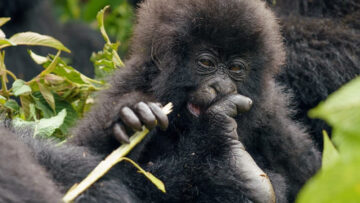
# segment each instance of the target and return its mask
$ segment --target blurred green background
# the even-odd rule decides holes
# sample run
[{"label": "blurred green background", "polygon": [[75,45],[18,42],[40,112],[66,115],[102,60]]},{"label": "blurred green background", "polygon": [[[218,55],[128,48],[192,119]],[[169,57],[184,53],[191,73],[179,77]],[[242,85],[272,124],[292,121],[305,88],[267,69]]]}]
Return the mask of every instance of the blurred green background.
[{"label": "blurred green background", "polygon": [[114,41],[116,40],[120,42],[121,44],[119,48],[120,55],[125,55],[128,49],[129,45],[129,40],[131,36],[132,32],[132,28],[134,17],[134,8],[125,0],[55,0],[54,4],[56,15],[63,23],[70,21],[75,20],[83,21],[89,24],[92,28],[96,29],[97,25],[96,20],[96,13],[107,5],[111,5],[109,11],[106,13],[105,22],[106,31]]}]

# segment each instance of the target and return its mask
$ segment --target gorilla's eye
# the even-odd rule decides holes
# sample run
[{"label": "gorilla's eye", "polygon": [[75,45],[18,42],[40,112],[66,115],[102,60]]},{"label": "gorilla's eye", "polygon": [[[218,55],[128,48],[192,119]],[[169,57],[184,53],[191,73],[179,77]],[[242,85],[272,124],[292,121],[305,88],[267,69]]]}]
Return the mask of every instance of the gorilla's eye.
[{"label": "gorilla's eye", "polygon": [[246,63],[244,61],[240,60],[234,60],[229,66],[229,72],[231,77],[236,80],[241,80],[245,79],[247,71],[248,68]]},{"label": "gorilla's eye", "polygon": [[211,54],[207,53],[203,53],[197,57],[196,62],[198,66],[197,67],[197,72],[200,74],[210,74],[216,71],[216,58]]},{"label": "gorilla's eye", "polygon": [[229,71],[238,72],[244,70],[244,67],[241,65],[237,64],[233,64],[229,69],[231,70]]},{"label": "gorilla's eye", "polygon": [[211,59],[207,58],[200,58],[198,61],[199,65],[200,65],[206,68],[211,68],[215,67],[215,65],[213,61]]}]

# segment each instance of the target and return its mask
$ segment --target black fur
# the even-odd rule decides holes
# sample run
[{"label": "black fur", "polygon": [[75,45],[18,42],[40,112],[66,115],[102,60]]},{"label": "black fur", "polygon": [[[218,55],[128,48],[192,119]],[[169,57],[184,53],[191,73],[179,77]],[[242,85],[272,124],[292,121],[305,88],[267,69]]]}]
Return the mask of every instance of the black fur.
[{"label": "black fur", "polygon": [[282,72],[278,76],[277,80],[295,94],[292,105],[296,105],[298,110],[294,116],[294,120],[305,123],[320,149],[322,149],[322,130],[325,129],[330,133],[332,129],[323,121],[309,118],[306,113],[321,101],[325,100],[327,96],[335,91],[342,85],[354,78],[360,74],[360,2],[352,0],[296,1],[282,0],[277,2],[273,6],[281,18],[282,31],[285,39],[286,49],[288,57]]},{"label": "black fur", "polygon": [[61,196],[53,182],[46,171],[39,165],[32,155],[31,150],[12,133],[8,130],[2,127],[0,129],[0,202],[58,202]]},{"label": "black fur", "polygon": [[276,84],[274,77],[279,71],[285,57],[279,31],[279,27],[271,11],[266,8],[263,2],[256,0],[183,0],[179,1],[159,0],[142,3],[139,12],[133,40],[132,53],[124,68],[117,71],[110,81],[111,87],[99,94],[97,104],[71,133],[75,136],[65,144],[56,147],[50,142],[39,139],[31,139],[31,135],[17,134],[28,145],[39,164],[44,167],[62,194],[68,188],[85,177],[105,156],[119,145],[106,125],[117,119],[116,115],[123,106],[131,106],[141,101],[149,102],[174,103],[174,110],[169,117],[169,127],[165,132],[154,128],[142,143],[133,150],[129,157],[165,182],[167,194],[162,193],[144,177],[127,164],[121,163],[80,197],[76,201],[96,202],[250,202],[249,194],[255,192],[244,189],[247,181],[231,163],[237,154],[233,154],[233,147],[222,128],[228,124],[224,120],[204,114],[197,118],[191,116],[186,107],[192,93],[198,90],[202,83],[201,77],[194,74],[189,65],[192,61],[194,47],[204,44],[230,54],[248,54],[250,68],[246,79],[236,83],[236,93],[250,97],[254,102],[252,109],[248,112],[237,115],[233,123],[239,137],[235,142],[242,143],[260,168],[268,175],[275,190],[277,202],[292,202],[300,188],[316,171],[320,165],[320,156],[311,140],[300,125],[291,120],[287,94],[283,93],[282,87]]},{"label": "black fur", "polygon": [[[94,75],[93,65],[91,64],[90,59],[92,52],[101,50],[104,43],[100,34],[96,31],[89,28],[85,25],[78,22],[67,23],[63,25],[58,22],[53,15],[54,11],[51,5],[51,0],[38,0],[34,1],[20,0],[2,0],[0,3],[0,17],[10,17],[13,19],[0,28],[5,32],[7,38],[19,32],[31,31],[36,32],[54,37],[59,40],[73,52],[70,54],[63,53],[63,56],[67,57],[71,60],[71,64],[84,74],[90,76]],[[21,47],[9,47],[5,49],[6,53],[5,63],[8,69],[12,71],[20,78],[28,80],[31,79],[43,70],[43,68],[32,60],[27,52],[25,47],[19,46]],[[42,47],[29,47],[36,53],[42,55],[46,55],[50,53],[56,54],[54,49]]]}]

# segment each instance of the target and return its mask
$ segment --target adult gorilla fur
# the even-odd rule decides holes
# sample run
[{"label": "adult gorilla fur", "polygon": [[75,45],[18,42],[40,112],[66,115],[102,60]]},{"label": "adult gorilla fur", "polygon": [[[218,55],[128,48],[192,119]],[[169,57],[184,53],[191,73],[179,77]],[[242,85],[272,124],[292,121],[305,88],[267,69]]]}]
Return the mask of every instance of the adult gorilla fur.
[{"label": "adult gorilla fur", "polygon": [[[174,109],[168,118],[169,123],[167,129],[154,128],[147,136],[145,140],[130,153],[130,158],[165,182],[167,193],[163,194],[141,175],[135,172],[132,166],[122,163],[115,167],[103,178],[78,198],[78,202],[218,202],[273,202],[274,194],[277,202],[292,202],[302,185],[316,172],[320,164],[320,156],[313,143],[301,126],[290,119],[288,104],[288,96],[275,81],[274,76],[279,72],[285,57],[278,26],[271,11],[267,9],[264,2],[257,0],[250,1],[246,0],[154,0],[143,3],[138,12],[138,22],[135,29],[130,59],[126,63],[126,67],[117,71],[110,81],[111,87],[99,94],[97,104],[78,125],[73,131],[73,136],[66,144],[56,147],[51,143],[38,139],[32,139],[22,133],[16,133],[28,146],[38,163],[45,168],[54,183],[62,194],[73,184],[83,179],[96,164],[119,145],[111,126],[126,123],[126,120],[120,120],[118,115],[126,109],[135,109],[139,101],[145,104],[174,102]],[[226,63],[210,71],[213,75],[206,77],[198,72],[199,64],[194,61],[197,56],[197,49],[205,49],[218,50],[219,62],[229,55],[242,56],[248,65],[231,67],[225,71]],[[262,185],[255,182],[261,177],[265,180],[268,175],[275,193],[270,190],[264,191]],[[197,116],[189,110],[189,105],[193,107],[194,102],[203,108],[197,110]],[[241,80],[230,80],[229,71],[234,71]],[[257,177],[252,176],[255,169],[267,173]],[[209,61],[198,61],[203,68]],[[250,110],[249,101],[248,96],[254,101]],[[256,161],[255,168],[248,165]],[[22,191],[12,191],[20,195]]]},{"label": "adult gorilla fur", "polygon": [[273,6],[281,18],[281,23],[286,46],[287,60],[283,69],[278,78],[279,82],[285,85],[288,89],[294,93],[293,102],[299,110],[294,116],[294,120],[300,121],[304,123],[308,126],[310,132],[314,137],[319,147],[322,148],[322,130],[325,129],[329,132],[332,130],[324,122],[316,119],[311,119],[307,116],[307,112],[314,107],[321,101],[325,100],[328,95],[335,91],[342,85],[359,75],[360,75],[360,2],[355,0],[317,0],[319,1],[301,0],[296,1],[286,0],[279,0]]},{"label": "adult gorilla fur", "polygon": [[[19,32],[31,31],[52,36],[64,43],[72,52],[71,54],[64,53],[66,57],[71,58],[71,65],[73,65],[80,71],[86,75],[91,76],[94,74],[93,66],[90,62],[90,57],[93,52],[102,49],[103,41],[100,34],[96,31],[91,29],[85,25],[78,22],[67,23],[63,25],[58,22],[53,15],[54,12],[51,5],[52,1],[50,0],[35,0],[31,1],[25,0],[0,0],[0,17],[11,17],[11,20],[3,26],[1,28],[8,37]],[[43,69],[32,60],[24,47],[8,47],[6,50],[6,54],[5,63],[9,69],[15,73],[20,78],[28,80],[32,78]],[[46,47],[31,47],[34,52],[41,55],[46,55],[49,53],[54,53],[54,50]]]}]

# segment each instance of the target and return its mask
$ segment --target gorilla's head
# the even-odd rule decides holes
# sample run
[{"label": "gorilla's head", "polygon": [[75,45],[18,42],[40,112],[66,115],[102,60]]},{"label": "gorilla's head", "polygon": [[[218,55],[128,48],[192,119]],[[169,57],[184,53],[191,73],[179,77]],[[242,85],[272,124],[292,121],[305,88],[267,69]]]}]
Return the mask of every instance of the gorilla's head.
[{"label": "gorilla's head", "polygon": [[284,60],[284,50],[277,23],[272,12],[266,8],[266,4],[259,0],[250,1],[246,0],[206,0],[200,1],[184,0],[178,1],[158,0],[141,3],[138,12],[138,22],[135,28],[132,49],[133,56],[146,63],[154,63],[161,73],[159,77],[152,82],[155,92],[164,102],[173,101],[183,101],[180,106],[187,105],[191,112],[197,116],[211,103],[224,96],[237,93],[242,94],[256,100],[263,96],[262,92],[267,91],[268,81],[273,81],[273,76],[279,69]]}]

